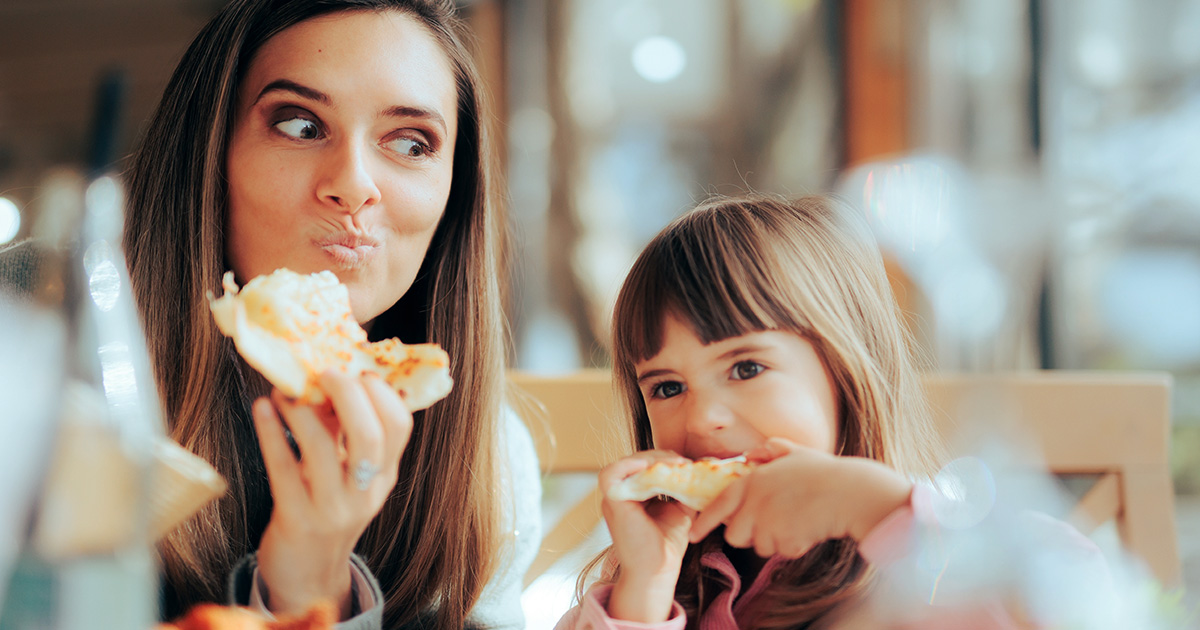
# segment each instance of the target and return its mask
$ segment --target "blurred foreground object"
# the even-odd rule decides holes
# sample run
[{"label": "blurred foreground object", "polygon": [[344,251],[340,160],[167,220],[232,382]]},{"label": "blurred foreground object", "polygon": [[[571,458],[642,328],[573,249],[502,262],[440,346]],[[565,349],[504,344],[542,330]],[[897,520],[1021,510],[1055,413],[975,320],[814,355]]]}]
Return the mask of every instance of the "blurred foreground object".
[{"label": "blurred foreground object", "polygon": [[[839,182],[838,194],[868,221],[887,259],[896,263],[921,295],[897,295],[918,320],[929,322],[923,332],[940,371],[1007,371],[1036,365],[1035,322],[1052,227],[1047,197],[1037,180],[1025,176],[975,173],[949,157],[915,154],[866,164],[848,171]],[[926,304],[931,317],[923,317]]]},{"label": "blurred foreground object", "polygon": [[333,604],[328,602],[321,602],[308,610],[305,614],[293,617],[285,616],[275,620],[267,620],[251,611],[239,608],[210,604],[202,604],[193,608],[182,618],[170,623],[160,624],[154,630],[331,630],[337,620]]},{"label": "blurred foreground object", "polygon": [[[21,552],[0,612],[0,627],[7,629],[44,628],[150,628],[158,618],[157,570],[152,541],[224,490],[224,483],[209,466],[164,437],[161,409],[119,244],[123,213],[121,188],[113,178],[101,177],[87,184],[73,173],[54,174],[46,184],[32,239],[20,245],[29,261],[24,283],[6,280],[4,297],[36,313],[27,334],[40,334],[44,328],[62,331],[62,349],[34,378],[58,394],[57,401],[5,421],[25,424],[52,417],[57,423],[54,447],[26,464],[45,473],[32,504],[8,518],[24,521],[25,531],[18,533]],[[3,356],[5,362],[17,361],[17,356]],[[28,394],[17,391],[17,401]]]},{"label": "blurred foreground object", "polygon": [[[76,555],[106,552],[129,543],[138,535],[136,518],[142,511],[138,468],[127,456],[118,438],[96,412],[103,408],[104,401],[95,399],[96,391],[77,382],[67,383],[56,450],[44,493],[35,538],[36,549],[47,558],[66,558]],[[165,437],[154,441],[149,474],[148,531],[151,541],[159,539],[209,501],[222,495],[227,486],[219,474],[204,460]]]}]

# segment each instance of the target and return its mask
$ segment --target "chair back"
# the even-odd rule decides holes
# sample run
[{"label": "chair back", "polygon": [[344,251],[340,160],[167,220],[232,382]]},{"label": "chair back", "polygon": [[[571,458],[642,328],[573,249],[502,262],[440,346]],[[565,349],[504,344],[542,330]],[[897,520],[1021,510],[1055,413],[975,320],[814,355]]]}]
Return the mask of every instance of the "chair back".
[{"label": "chair back", "polygon": [[[936,374],[925,376],[925,387],[933,408],[936,428],[949,443],[977,428],[971,418],[1005,424],[988,428],[1023,436],[1039,449],[1047,469],[1057,475],[1086,475],[1098,479],[1081,497],[1068,520],[1087,535],[1098,525],[1114,520],[1124,547],[1144,561],[1152,572],[1164,585],[1178,585],[1181,573],[1176,544],[1173,495],[1168,465],[1170,375],[1158,373],[1032,371],[1015,373],[958,375]],[[608,370],[585,370],[565,375],[548,377],[514,372],[509,377],[517,392],[514,405],[530,426],[544,473],[593,472],[628,452],[629,428],[624,426]],[[538,557],[526,577],[527,585],[585,539],[600,522],[599,493],[595,490],[570,508],[547,532]]]}]

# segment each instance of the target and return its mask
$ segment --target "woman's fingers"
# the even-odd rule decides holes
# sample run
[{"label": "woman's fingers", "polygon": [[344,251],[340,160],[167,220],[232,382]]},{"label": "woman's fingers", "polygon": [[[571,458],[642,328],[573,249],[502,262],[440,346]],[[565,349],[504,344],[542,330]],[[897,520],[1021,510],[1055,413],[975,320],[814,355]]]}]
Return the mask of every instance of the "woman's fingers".
[{"label": "woman's fingers", "polygon": [[381,378],[370,372],[363,380],[365,393],[381,421],[383,454],[381,464],[385,469],[395,473],[413,432],[413,416],[398,393]]},{"label": "woman's fingers", "polygon": [[296,505],[307,497],[301,479],[299,465],[288,442],[282,421],[271,401],[264,397],[255,401],[252,410],[254,424],[263,458],[274,497],[277,505]]},{"label": "woman's fingers", "polygon": [[298,404],[289,400],[276,389],[272,394],[272,400],[290,428],[301,453],[300,469],[301,477],[307,485],[314,500],[320,501],[320,497],[330,497],[342,491],[342,464],[337,454],[337,447],[312,406]]},{"label": "woman's fingers", "polygon": [[367,490],[384,465],[383,442],[383,431],[375,408],[360,381],[330,369],[319,376],[319,384],[330,400],[346,440],[345,480],[351,485],[362,491]]}]

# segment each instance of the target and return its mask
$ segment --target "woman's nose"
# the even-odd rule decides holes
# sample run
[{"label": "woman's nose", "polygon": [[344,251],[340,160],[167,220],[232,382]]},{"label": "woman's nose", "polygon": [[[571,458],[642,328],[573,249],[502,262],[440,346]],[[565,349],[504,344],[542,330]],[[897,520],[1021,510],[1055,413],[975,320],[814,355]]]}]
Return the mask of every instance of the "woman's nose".
[{"label": "woman's nose", "polygon": [[370,148],[364,148],[353,142],[344,142],[330,147],[330,156],[322,166],[317,192],[318,197],[324,202],[351,214],[355,214],[364,207],[375,204],[380,200],[381,194],[370,172],[367,153]]}]

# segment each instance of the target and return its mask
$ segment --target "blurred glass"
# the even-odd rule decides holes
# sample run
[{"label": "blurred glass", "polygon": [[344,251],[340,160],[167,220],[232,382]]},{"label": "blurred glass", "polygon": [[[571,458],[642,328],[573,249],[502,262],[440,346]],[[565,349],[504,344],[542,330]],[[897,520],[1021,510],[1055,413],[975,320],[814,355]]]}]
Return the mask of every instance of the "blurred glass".
[{"label": "blurred glass", "polygon": [[[7,392],[6,399],[18,401],[14,415],[5,416],[6,433],[16,425],[54,427],[42,435],[44,448],[29,449],[8,461],[28,480],[33,474],[35,493],[5,513],[20,554],[12,571],[0,616],[0,628],[148,628],[158,621],[157,571],[149,528],[151,513],[150,474],[155,442],[162,434],[162,418],[120,248],[122,201],[120,183],[108,176],[89,182],[62,171],[46,182],[33,239],[23,245],[36,256],[36,280],[27,292],[7,291],[4,296],[17,308],[28,309],[32,317],[13,330],[35,353],[1,356],[3,372],[25,370],[25,389]],[[18,438],[8,444],[32,443]]]}]

